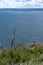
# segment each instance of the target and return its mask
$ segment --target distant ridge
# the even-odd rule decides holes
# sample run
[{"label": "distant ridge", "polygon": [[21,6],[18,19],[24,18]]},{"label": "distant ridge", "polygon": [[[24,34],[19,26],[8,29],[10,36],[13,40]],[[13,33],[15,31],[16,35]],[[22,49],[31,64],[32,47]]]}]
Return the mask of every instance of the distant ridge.
[{"label": "distant ridge", "polygon": [[25,12],[32,11],[43,11],[43,8],[3,8],[1,9],[0,7],[0,11],[21,11]]}]

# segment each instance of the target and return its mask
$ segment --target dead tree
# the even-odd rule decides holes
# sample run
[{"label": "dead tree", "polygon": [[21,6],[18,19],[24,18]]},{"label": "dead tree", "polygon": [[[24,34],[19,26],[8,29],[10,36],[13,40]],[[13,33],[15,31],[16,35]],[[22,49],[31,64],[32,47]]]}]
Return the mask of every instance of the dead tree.
[{"label": "dead tree", "polygon": [[15,40],[15,36],[16,28],[13,29],[13,34],[11,44],[11,46],[12,48]]},{"label": "dead tree", "polygon": [[0,44],[0,48],[2,51],[3,47],[1,41]]},{"label": "dead tree", "polygon": [[[11,42],[11,46],[12,50],[11,49],[10,55],[12,59],[14,58],[13,55],[13,47],[15,39],[15,36],[16,28],[13,29],[13,34]],[[13,65],[13,59],[11,63],[10,61],[10,65]]]}]

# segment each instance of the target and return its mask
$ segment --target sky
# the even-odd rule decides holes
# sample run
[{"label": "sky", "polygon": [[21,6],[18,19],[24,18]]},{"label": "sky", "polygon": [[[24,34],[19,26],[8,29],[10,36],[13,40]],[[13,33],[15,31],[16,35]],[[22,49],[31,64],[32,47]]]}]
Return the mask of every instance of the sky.
[{"label": "sky", "polygon": [[0,0],[0,8],[43,8],[43,0]]}]

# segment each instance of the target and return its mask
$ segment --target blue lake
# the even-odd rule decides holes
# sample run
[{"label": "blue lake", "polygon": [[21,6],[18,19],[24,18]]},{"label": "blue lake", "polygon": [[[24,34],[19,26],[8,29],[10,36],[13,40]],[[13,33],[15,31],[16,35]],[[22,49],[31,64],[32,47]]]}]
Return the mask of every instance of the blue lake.
[{"label": "blue lake", "polygon": [[11,43],[13,33],[13,29],[16,28],[15,42],[14,44],[18,43],[22,43],[25,44],[30,42],[32,38],[36,38],[40,41],[43,42],[43,11],[39,11],[27,12],[21,12],[7,11],[0,11],[0,42],[4,45],[2,46],[8,47],[12,44]]}]

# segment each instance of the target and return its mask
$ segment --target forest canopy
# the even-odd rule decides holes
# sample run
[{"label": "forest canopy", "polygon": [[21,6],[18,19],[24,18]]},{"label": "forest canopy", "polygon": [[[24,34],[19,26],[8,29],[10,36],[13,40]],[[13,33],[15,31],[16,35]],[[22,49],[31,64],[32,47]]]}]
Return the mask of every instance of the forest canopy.
[{"label": "forest canopy", "polygon": [[43,44],[31,43],[30,44],[22,45],[18,45],[8,49],[0,50],[0,65],[7,65],[5,64],[9,62],[10,63],[11,62],[16,63],[20,62],[24,62],[28,61],[33,60],[43,61]]}]

